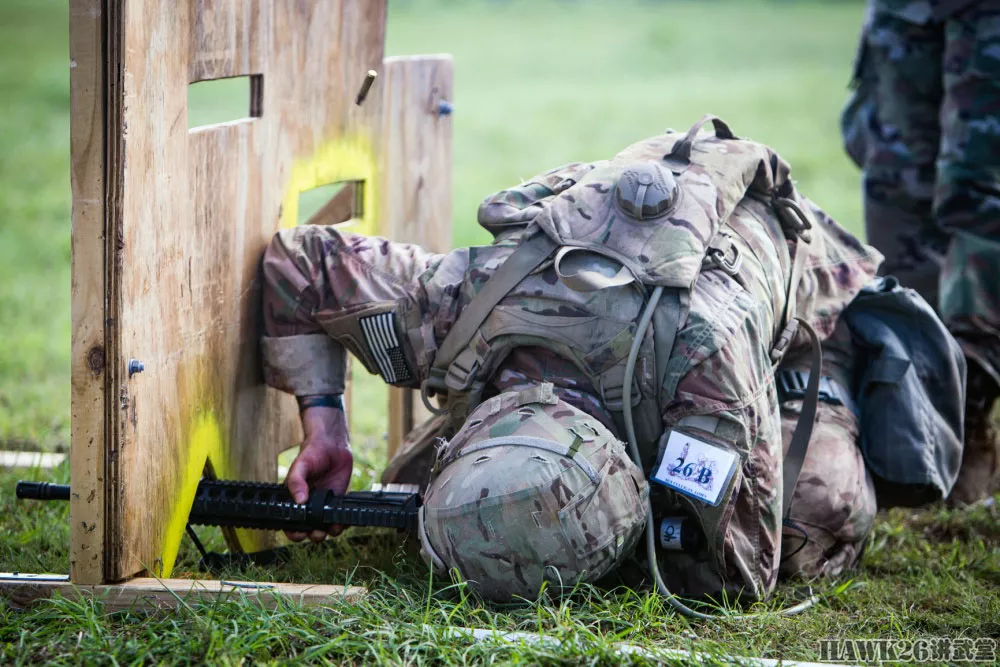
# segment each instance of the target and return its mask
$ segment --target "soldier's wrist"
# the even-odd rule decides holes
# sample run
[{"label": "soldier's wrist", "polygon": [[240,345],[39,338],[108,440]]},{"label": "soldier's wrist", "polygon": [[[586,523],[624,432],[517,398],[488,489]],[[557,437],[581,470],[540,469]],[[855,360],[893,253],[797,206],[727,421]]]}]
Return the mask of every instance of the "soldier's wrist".
[{"label": "soldier's wrist", "polygon": [[314,394],[310,395],[296,396],[300,412],[303,412],[308,409],[318,407],[331,408],[344,411],[344,404],[342,394]]},{"label": "soldier's wrist", "polygon": [[[306,443],[315,442],[328,446],[333,442],[339,447],[348,447],[348,440],[346,416],[343,406],[343,402],[340,395],[332,395],[341,400],[328,401],[316,400],[300,401],[300,405],[306,404],[299,411]],[[336,405],[326,405],[330,401]]]}]

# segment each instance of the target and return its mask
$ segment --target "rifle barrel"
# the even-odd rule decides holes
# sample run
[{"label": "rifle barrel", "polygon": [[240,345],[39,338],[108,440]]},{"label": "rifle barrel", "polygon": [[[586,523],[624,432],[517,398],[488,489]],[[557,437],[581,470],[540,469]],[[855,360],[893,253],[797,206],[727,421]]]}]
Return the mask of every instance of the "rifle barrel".
[{"label": "rifle barrel", "polygon": [[70,500],[70,486],[43,482],[35,482],[19,481],[16,486],[16,498],[21,499],[46,500]]},{"label": "rifle barrel", "polygon": [[[411,531],[415,529],[420,503],[418,494],[393,491],[370,491],[352,492],[339,496],[330,491],[314,490],[305,504],[296,504],[287,488],[280,484],[215,480],[202,480],[199,484],[189,518],[190,524],[299,532],[325,529],[332,525],[382,527]],[[70,500],[70,485],[20,481],[16,487],[16,497],[20,499],[49,500]]]}]

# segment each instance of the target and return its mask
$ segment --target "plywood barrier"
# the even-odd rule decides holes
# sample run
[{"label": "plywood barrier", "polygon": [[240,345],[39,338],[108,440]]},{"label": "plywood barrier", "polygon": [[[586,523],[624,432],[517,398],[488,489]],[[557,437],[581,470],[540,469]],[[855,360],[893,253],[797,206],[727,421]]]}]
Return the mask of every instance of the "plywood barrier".
[{"label": "plywood barrier", "polygon": [[[331,183],[350,182],[323,210],[339,220],[355,216],[354,229],[411,241],[450,240],[450,117],[439,114],[439,101],[451,99],[451,61],[446,57],[383,60],[386,0],[299,0],[295,2],[236,0],[70,0],[73,224],[72,548],[71,575],[74,583],[91,584],[124,580],[143,572],[170,575],[198,480],[206,470],[222,478],[273,480],[277,453],[295,445],[301,436],[294,399],[263,385],[257,348],[260,332],[258,265],[263,249],[277,228],[297,225],[300,193]],[[191,83],[235,76],[250,77],[245,111],[229,122],[188,129],[188,87]],[[269,546],[272,535],[242,531],[227,536],[233,548],[252,549]],[[354,100],[368,69],[381,73],[362,105]],[[391,426],[396,441],[416,413],[411,407],[409,420]]]},{"label": "plywood barrier", "polygon": [[[386,224],[385,234],[394,240],[418,244],[432,251],[442,253],[450,250],[452,213],[451,204],[452,147],[451,114],[453,66],[450,56],[390,57],[384,64],[383,100],[384,108],[380,137],[382,149],[381,175],[383,186],[380,207]],[[394,453],[407,433],[431,416],[415,391],[391,389],[389,403],[388,454]]]}]

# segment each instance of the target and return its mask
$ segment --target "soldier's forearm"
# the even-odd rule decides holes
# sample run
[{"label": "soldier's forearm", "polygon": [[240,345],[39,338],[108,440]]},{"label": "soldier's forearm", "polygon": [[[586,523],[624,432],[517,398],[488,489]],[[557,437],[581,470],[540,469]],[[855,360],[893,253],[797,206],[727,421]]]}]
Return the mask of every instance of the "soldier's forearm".
[{"label": "soldier's forearm", "polygon": [[319,395],[338,395],[343,393],[345,388],[346,358],[347,353],[343,346],[325,334],[310,334],[297,336],[275,337],[263,337],[261,341],[262,361],[265,380],[269,386],[300,396]]}]

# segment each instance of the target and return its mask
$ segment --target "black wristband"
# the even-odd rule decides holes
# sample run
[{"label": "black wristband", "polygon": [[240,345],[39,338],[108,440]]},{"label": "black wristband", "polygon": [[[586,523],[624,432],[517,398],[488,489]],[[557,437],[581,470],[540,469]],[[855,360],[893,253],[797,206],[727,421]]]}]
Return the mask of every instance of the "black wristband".
[{"label": "black wristband", "polygon": [[343,398],[341,394],[315,394],[315,395],[296,396],[300,411],[315,407],[330,407],[344,410]]}]

